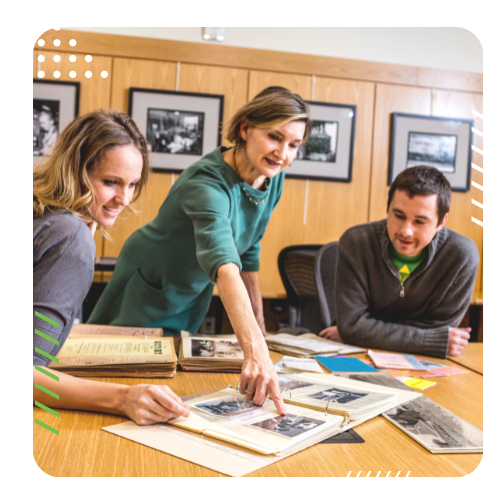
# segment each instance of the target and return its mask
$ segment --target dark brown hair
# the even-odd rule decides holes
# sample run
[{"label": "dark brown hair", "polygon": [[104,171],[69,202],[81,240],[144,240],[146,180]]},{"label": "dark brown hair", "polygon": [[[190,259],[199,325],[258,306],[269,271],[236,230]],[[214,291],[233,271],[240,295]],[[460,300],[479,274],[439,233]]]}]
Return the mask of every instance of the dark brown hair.
[{"label": "dark brown hair", "polygon": [[442,222],[445,215],[449,212],[451,197],[451,188],[447,179],[440,171],[433,167],[422,165],[405,169],[395,178],[390,188],[388,197],[387,210],[388,210],[393,197],[396,190],[403,191],[412,199],[415,195],[427,196],[437,194],[438,226]]},{"label": "dark brown hair", "polygon": [[241,120],[245,118],[251,126],[257,128],[265,128],[282,125],[292,121],[300,121],[306,124],[303,142],[304,144],[310,136],[312,126],[312,122],[310,118],[309,107],[300,96],[283,87],[277,86],[272,86],[263,90],[250,101],[239,109],[225,127],[225,136],[229,142],[238,145],[244,142],[241,136],[240,129]]}]

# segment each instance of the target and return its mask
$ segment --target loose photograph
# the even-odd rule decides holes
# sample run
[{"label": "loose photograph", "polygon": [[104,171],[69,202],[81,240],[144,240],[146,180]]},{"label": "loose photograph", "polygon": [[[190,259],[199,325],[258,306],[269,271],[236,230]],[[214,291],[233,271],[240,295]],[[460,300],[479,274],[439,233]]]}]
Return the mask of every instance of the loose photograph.
[{"label": "loose photograph", "polygon": [[368,395],[364,393],[359,393],[335,388],[331,388],[314,394],[308,395],[308,397],[319,400],[323,401],[336,400],[340,404],[346,404],[364,397]]},{"label": "loose photograph", "polygon": [[458,137],[455,135],[444,135],[409,132],[406,168],[408,168],[419,165],[426,165],[434,167],[444,173],[451,173],[455,172],[455,165]]},{"label": "loose photograph", "polygon": [[301,435],[324,424],[326,422],[324,421],[308,417],[291,414],[290,413],[285,416],[277,415],[279,416],[251,424],[251,426],[289,438],[293,438]]},{"label": "loose photograph", "polygon": [[235,396],[229,395],[199,403],[195,403],[193,406],[202,411],[217,416],[226,417],[230,417],[256,410],[261,408],[253,403],[252,401],[240,400],[239,399],[235,401]]},{"label": "loose photograph", "polygon": [[59,115],[60,101],[56,100],[40,99],[33,99],[33,155],[40,156],[47,153],[56,140],[59,134]]},{"label": "loose photograph", "polygon": [[147,113],[147,139],[151,146],[151,152],[167,153],[181,155],[202,155],[204,129],[205,113],[201,112],[148,108]]},{"label": "loose photograph", "polygon": [[289,389],[290,391],[295,389],[307,387],[314,385],[315,384],[305,382],[303,381],[293,379],[282,375],[278,377],[279,383],[279,388],[281,392],[285,389]]},{"label": "loose photograph", "polygon": [[193,357],[217,358],[234,359],[243,359],[243,353],[237,341],[235,342],[220,340],[191,339],[191,352]]},{"label": "loose photograph", "polygon": [[307,142],[299,147],[297,154],[297,160],[307,160],[321,162],[330,162],[335,163],[336,159],[338,132],[339,123],[335,121],[329,121],[313,120],[313,125],[311,135]]},{"label": "loose photograph", "polygon": [[425,447],[435,452],[458,449],[482,449],[483,443],[483,434],[481,430],[458,417],[449,411],[425,397],[422,397],[384,413],[385,417],[401,427]]}]

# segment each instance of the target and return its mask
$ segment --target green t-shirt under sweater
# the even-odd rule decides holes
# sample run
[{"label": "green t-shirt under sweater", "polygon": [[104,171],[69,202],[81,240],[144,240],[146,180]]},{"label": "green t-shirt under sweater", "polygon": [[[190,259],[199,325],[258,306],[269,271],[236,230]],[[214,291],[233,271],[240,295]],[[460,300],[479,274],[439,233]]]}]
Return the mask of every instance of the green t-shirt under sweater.
[{"label": "green t-shirt under sweater", "polygon": [[391,262],[395,265],[398,270],[401,285],[404,285],[410,274],[414,272],[426,258],[428,254],[428,249],[426,246],[424,249],[419,255],[411,257],[406,256],[401,254],[396,251],[392,243],[389,243],[388,251]]},{"label": "green t-shirt under sweater", "polygon": [[284,172],[269,180],[268,193],[245,185],[247,192],[255,200],[264,200],[262,204],[253,204],[243,190],[243,182],[221,155],[228,148],[222,147],[216,149],[187,168],[173,185],[156,218],[132,234],[123,246],[112,276],[89,319],[89,323],[96,324],[153,327],[161,327],[171,333],[177,333],[181,330],[196,332],[209,308],[218,269],[224,264],[234,263],[243,271],[259,271],[260,241],[264,234],[273,211],[281,196],[284,180]]}]

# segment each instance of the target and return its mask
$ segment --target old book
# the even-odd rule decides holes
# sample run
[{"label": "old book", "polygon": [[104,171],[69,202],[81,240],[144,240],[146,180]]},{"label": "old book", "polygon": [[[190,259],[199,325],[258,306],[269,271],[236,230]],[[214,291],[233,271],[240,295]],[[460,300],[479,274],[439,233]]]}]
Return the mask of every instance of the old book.
[{"label": "old book", "polygon": [[62,372],[77,376],[153,377],[173,377],[176,371],[177,360],[172,337],[159,338],[155,337],[148,339],[117,335],[112,338],[92,338],[80,337],[67,339],[57,356],[58,362],[52,361],[49,367]]},{"label": "old book", "polygon": [[206,336],[189,336],[181,337],[179,352],[179,364],[184,371],[232,372],[237,373],[241,372],[244,360],[243,353],[239,345],[235,335],[227,336],[223,339],[214,336],[210,337]]},{"label": "old book", "polygon": [[325,373],[321,367],[315,359],[311,358],[300,358],[289,356],[284,356],[274,365],[277,373],[300,373],[304,372]]},{"label": "old book", "polygon": [[336,355],[341,349],[342,344],[339,344],[327,341],[327,342],[316,340],[321,337],[314,338],[304,338],[304,335],[296,336],[288,334],[277,334],[275,335],[271,335],[265,338],[268,348],[282,353],[286,355],[301,357],[313,357],[317,355]]},{"label": "old book", "polygon": [[76,324],[71,330],[70,334],[71,338],[82,336],[94,336],[102,338],[105,335],[110,336],[123,335],[140,338],[157,337],[163,337],[163,332],[162,328],[125,327],[121,326],[100,325],[88,324]]}]

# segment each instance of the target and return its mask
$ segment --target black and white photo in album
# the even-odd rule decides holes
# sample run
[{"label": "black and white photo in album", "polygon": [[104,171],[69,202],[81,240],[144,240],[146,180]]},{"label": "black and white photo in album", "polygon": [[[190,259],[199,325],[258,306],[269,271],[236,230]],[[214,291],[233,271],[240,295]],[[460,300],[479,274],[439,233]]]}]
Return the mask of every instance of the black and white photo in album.
[{"label": "black and white photo in album", "polygon": [[468,191],[470,186],[472,132],[473,120],[420,115],[413,115],[401,113],[392,113],[391,125],[390,154],[388,184],[391,185],[396,176],[407,168],[422,165],[434,167],[444,174],[451,186],[452,190],[459,191]]},{"label": "black and white photo in album", "polygon": [[195,93],[139,88],[129,88],[129,114],[135,122],[141,132],[146,136],[151,156],[152,167],[156,170],[175,172],[182,171],[205,155],[211,152],[221,144],[221,133],[224,99],[224,95]]},{"label": "black and white photo in album", "polygon": [[310,179],[343,182],[350,182],[352,177],[352,168],[355,128],[356,106],[352,105],[308,101],[312,122],[312,129],[311,134],[307,141],[299,146],[296,158],[287,169],[287,177],[294,177]]},{"label": "black and white photo in album", "polygon": [[202,411],[216,416],[229,417],[238,415],[259,409],[261,408],[250,401],[240,399],[236,399],[235,396],[230,395],[194,404],[193,406]]},{"label": "black and white photo in album", "polygon": [[205,357],[239,359],[244,357],[237,341],[233,342],[224,340],[192,339],[191,342],[191,352],[193,357]]},{"label": "black and white photo in album", "polygon": [[368,395],[364,393],[360,393],[334,388],[330,388],[317,393],[308,395],[308,397],[319,400],[324,401],[336,400],[340,404],[346,404],[364,397]]},{"label": "black and white photo in album", "polygon": [[308,417],[288,413],[285,417],[280,415],[269,419],[250,424],[252,426],[264,430],[275,433],[288,438],[293,438],[316,428],[325,423],[325,421]]},{"label": "black and white photo in album", "polygon": [[39,162],[43,155],[50,154],[51,149],[58,137],[72,120],[78,116],[79,106],[79,98],[80,82],[74,82],[56,81],[33,79],[33,166]]},{"label": "black and white photo in album", "polygon": [[302,381],[298,380],[282,375],[281,374],[278,378],[280,392],[286,389],[292,390],[312,386],[315,384]]}]

